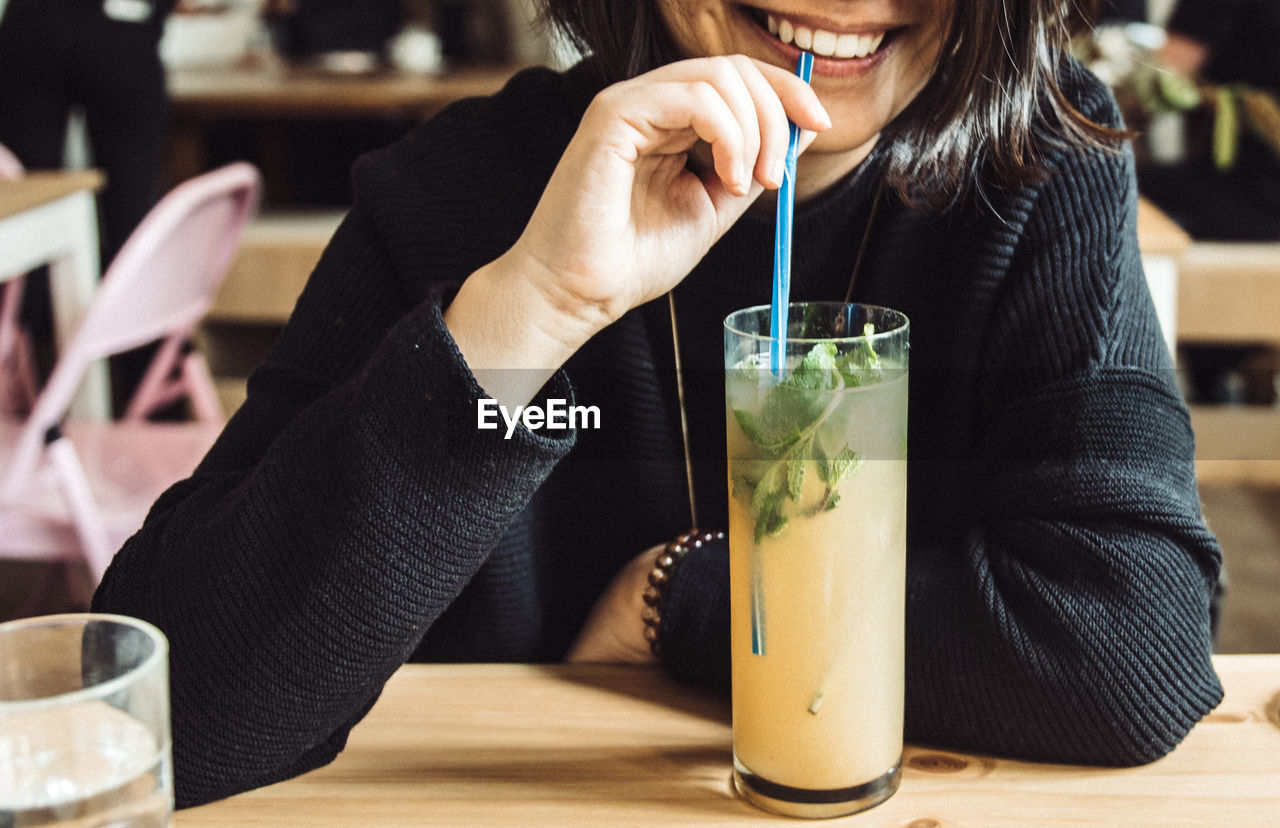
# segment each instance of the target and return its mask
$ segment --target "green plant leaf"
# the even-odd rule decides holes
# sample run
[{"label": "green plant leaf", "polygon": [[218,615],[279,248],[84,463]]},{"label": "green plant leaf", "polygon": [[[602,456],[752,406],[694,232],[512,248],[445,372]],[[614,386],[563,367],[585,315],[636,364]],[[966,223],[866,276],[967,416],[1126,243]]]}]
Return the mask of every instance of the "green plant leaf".
[{"label": "green plant leaf", "polygon": [[1184,111],[1192,109],[1200,105],[1202,101],[1199,90],[1195,83],[1185,76],[1166,70],[1158,70],[1155,75],[1156,83],[1162,101],[1172,109]]},{"label": "green plant leaf", "polygon": [[851,478],[861,469],[863,462],[863,457],[845,444],[835,457],[824,462],[823,479],[829,486],[834,487],[845,480]]},{"label": "green plant leaf", "polygon": [[806,460],[802,457],[792,457],[787,460],[788,486],[788,495],[793,502],[799,502],[803,489],[806,468]]},{"label": "green plant leaf", "polygon": [[1222,86],[1217,89],[1215,113],[1213,128],[1213,157],[1215,166],[1220,170],[1229,170],[1234,167],[1238,150],[1240,129],[1235,92],[1230,87]]},{"label": "green plant leaf", "polygon": [[[744,435],[769,459],[739,459],[734,462],[733,497],[750,503],[757,542],[780,532],[789,521],[783,509],[787,500],[800,505],[809,462],[813,462],[826,490],[818,501],[803,507],[806,515],[833,508],[839,497],[833,488],[856,473],[863,459],[846,444],[834,457],[828,458],[818,439],[818,429],[838,407],[839,398],[830,392],[852,385],[859,385],[883,375],[879,357],[867,341],[864,347],[841,357],[833,343],[824,342],[814,345],[790,374],[769,389],[758,413],[735,408],[733,414]],[[771,382],[773,377],[761,369],[752,375],[758,383]],[[875,332],[872,326],[866,325],[864,336]]]}]

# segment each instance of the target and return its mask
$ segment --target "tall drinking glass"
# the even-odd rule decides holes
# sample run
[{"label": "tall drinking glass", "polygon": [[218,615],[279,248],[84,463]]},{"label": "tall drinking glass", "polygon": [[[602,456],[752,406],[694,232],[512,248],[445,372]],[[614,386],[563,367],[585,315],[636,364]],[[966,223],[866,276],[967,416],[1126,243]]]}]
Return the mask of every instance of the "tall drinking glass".
[{"label": "tall drinking glass", "polygon": [[738,310],[724,321],[730,503],[732,690],[735,787],[745,799],[767,810],[800,817],[832,817],[866,809],[889,798],[899,785],[903,730],[908,319],[886,308],[835,303],[801,303],[788,306],[786,357],[771,365],[770,306]]},{"label": "tall drinking glass", "polygon": [[32,618],[0,624],[0,827],[21,828],[32,826],[111,826],[115,828],[160,828],[171,824],[172,789],[166,637],[154,626],[128,617],[100,614],[72,614]]}]

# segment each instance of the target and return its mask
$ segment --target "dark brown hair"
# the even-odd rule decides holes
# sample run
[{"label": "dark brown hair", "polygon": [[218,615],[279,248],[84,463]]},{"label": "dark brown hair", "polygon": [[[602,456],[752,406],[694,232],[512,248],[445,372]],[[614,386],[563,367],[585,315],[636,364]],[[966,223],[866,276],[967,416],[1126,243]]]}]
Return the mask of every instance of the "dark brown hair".
[{"label": "dark brown hair", "polygon": [[[1071,35],[1093,16],[1097,0],[951,0],[954,12],[940,54],[944,56],[928,85],[886,131],[877,150],[885,155],[885,180],[906,202],[938,208],[955,202],[972,184],[1013,186],[1041,179],[1046,173],[1046,150],[1063,146],[1116,148],[1127,133],[1089,120],[1068,101],[1058,82],[1069,50]],[[653,0],[541,0],[544,19],[555,26],[579,48],[594,55],[600,83],[607,84],[635,76],[680,57]]]}]

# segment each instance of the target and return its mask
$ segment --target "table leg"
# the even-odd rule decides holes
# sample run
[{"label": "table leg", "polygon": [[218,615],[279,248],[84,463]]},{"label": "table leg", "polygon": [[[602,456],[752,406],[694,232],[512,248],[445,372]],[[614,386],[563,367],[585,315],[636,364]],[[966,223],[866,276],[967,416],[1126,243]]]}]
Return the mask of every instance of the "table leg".
[{"label": "table leg", "polygon": [[[57,348],[61,354],[80,323],[92,300],[99,279],[97,219],[93,195],[87,191],[70,195],[59,201],[60,231],[66,243],[59,255],[50,261],[50,286]],[[99,360],[89,367],[70,409],[71,418],[106,419],[111,417],[109,384],[106,362]]]},{"label": "table leg", "polygon": [[1143,255],[1142,260],[1147,282],[1167,346],[1176,362],[1178,265],[1175,257],[1160,255]]}]

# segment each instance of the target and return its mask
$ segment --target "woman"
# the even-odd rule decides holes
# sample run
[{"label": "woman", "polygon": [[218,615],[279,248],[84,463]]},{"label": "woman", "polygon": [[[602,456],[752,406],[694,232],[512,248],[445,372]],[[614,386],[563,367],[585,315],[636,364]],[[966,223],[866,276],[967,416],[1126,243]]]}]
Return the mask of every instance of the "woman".
[{"label": "woman", "polygon": [[[953,17],[946,2],[771,0],[768,9],[717,0],[551,2],[547,10],[594,54],[569,72],[527,71],[494,98],[458,103],[402,142],[356,165],[356,204],[323,257],[276,349],[250,380],[248,400],[194,476],[167,493],[106,574],[94,607],[150,618],[171,637],[176,796],[186,806],[286,777],[329,761],[403,660],[650,660],[640,597],[657,545],[690,528],[666,291],[674,289],[700,521],[723,527],[726,511],[720,323],[729,310],[767,301],[774,223],[761,191],[777,187],[789,117],[811,133],[798,171],[793,298],[841,298],[855,268],[854,299],[901,308],[912,320],[907,686],[907,738],[1028,758],[1107,764],[1148,762],[1169,750],[1222,694],[1209,659],[1208,601],[1220,554],[1198,511],[1189,428],[1139,266],[1131,158],[1112,143],[1117,115],[1107,92],[1066,58],[1062,5],[1044,0],[967,4]],[[728,683],[727,551],[718,540],[687,553],[666,585],[658,640],[663,664],[679,678],[720,686]],[[562,399],[601,410],[599,429],[478,428],[481,398],[508,406]],[[811,89],[791,76],[800,39],[819,56]]]}]

